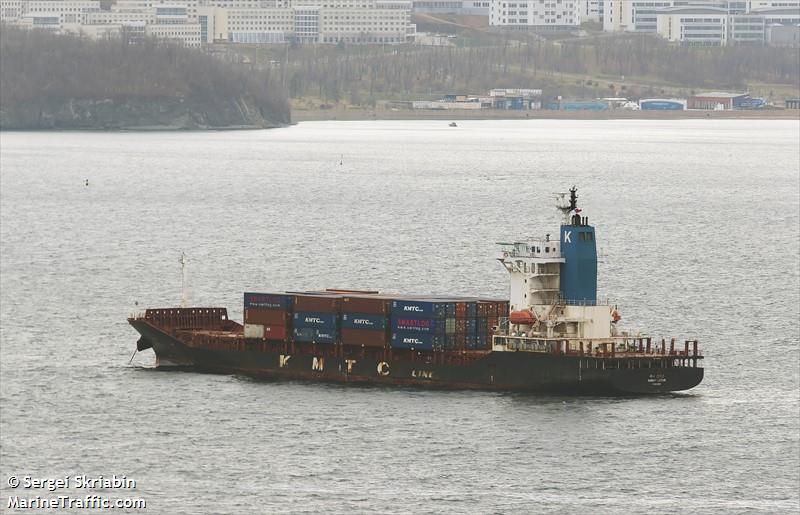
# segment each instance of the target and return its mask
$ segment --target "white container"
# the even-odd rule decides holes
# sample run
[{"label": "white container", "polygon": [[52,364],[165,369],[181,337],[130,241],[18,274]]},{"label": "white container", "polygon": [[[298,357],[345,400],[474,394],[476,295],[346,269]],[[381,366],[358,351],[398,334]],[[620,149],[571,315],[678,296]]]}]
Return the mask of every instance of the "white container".
[{"label": "white container", "polygon": [[244,338],[253,338],[264,339],[264,326],[259,324],[244,324]]}]

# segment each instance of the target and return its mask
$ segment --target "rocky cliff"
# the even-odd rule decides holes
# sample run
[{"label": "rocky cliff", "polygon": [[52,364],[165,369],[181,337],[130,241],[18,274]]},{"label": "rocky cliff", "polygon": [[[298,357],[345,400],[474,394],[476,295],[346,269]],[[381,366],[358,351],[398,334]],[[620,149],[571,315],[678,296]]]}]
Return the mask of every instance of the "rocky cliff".
[{"label": "rocky cliff", "polygon": [[0,48],[2,67],[0,75],[0,130],[55,130],[73,129],[90,130],[271,128],[290,123],[290,111],[286,93],[275,78],[266,71],[254,71],[223,62],[198,50],[181,48],[159,41],[138,41],[134,43],[120,39],[93,41],[79,37],[55,35],[40,31],[4,26],[0,32]]},{"label": "rocky cliff", "polygon": [[9,130],[181,130],[272,128],[288,123],[288,118],[276,117],[273,113],[263,112],[252,98],[212,98],[201,100],[188,100],[165,97],[157,98],[132,98],[81,99],[44,99],[4,104],[0,107],[0,129]]}]

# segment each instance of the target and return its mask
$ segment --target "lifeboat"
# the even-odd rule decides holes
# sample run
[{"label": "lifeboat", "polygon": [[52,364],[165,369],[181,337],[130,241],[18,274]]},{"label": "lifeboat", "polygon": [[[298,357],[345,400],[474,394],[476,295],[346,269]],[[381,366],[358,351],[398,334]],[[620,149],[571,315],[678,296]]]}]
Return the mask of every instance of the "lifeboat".
[{"label": "lifeboat", "polygon": [[521,310],[519,311],[512,311],[509,316],[509,321],[511,324],[522,325],[533,325],[537,323],[537,318],[535,314],[530,310]]},{"label": "lifeboat", "polygon": [[622,318],[620,314],[616,308],[612,311],[611,315],[613,323],[619,322],[618,321]]}]

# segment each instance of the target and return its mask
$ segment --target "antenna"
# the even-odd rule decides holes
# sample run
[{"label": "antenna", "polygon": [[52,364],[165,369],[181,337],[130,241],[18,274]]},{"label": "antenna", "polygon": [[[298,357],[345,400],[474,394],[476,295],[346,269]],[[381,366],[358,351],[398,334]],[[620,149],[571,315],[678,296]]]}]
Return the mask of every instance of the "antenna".
[{"label": "antenna", "polygon": [[556,199],[556,207],[561,211],[565,225],[570,222],[570,213],[577,208],[577,189],[574,185],[569,191],[569,199],[566,198],[568,192],[563,192],[555,193]]},{"label": "antenna", "polygon": [[188,307],[188,292],[187,287],[188,285],[186,269],[187,271],[187,258],[185,253],[181,250],[181,256],[179,261],[181,265],[181,302],[180,307],[184,308]]}]

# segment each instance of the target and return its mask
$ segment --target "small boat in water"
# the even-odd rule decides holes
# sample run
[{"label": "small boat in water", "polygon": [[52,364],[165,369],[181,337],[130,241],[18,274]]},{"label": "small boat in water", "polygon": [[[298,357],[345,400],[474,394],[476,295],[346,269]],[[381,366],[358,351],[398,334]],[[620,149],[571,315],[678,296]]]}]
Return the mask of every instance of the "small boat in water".
[{"label": "small boat in water", "polygon": [[455,122],[451,122],[449,125],[449,127],[457,127],[457,123]]}]

